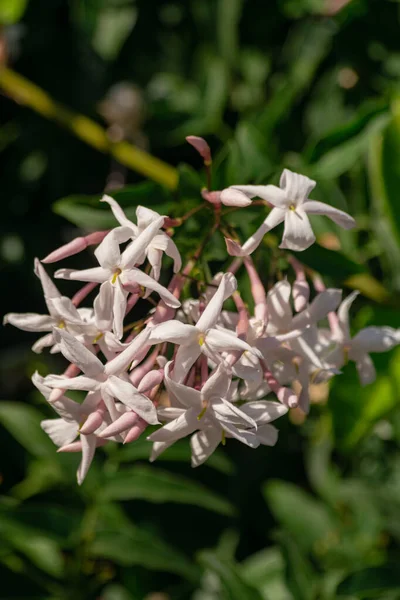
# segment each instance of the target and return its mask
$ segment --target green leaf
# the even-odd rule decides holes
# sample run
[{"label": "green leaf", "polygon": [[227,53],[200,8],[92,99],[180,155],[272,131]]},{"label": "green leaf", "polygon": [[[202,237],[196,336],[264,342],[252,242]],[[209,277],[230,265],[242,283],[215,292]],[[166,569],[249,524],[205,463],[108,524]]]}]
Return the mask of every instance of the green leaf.
[{"label": "green leaf", "polygon": [[295,600],[313,600],[317,597],[315,593],[317,581],[317,577],[316,573],[308,559],[301,551],[300,547],[292,537],[285,532],[279,532],[277,538],[281,545],[282,552],[285,562],[285,574],[287,586]]},{"label": "green leaf", "polygon": [[263,181],[272,173],[273,167],[269,158],[269,149],[265,138],[253,124],[242,121],[237,126],[234,139],[229,143],[230,149],[227,161],[224,186],[236,184],[240,181],[244,183],[249,182],[255,183]]},{"label": "green leaf", "polygon": [[368,168],[372,196],[373,218],[371,223],[381,246],[385,251],[386,262],[390,267],[389,275],[393,286],[396,290],[400,290],[400,216],[398,208],[398,192],[400,184],[400,171],[398,160],[400,149],[400,102],[396,101],[393,108],[393,117],[383,132],[378,132],[370,141]]},{"label": "green leaf", "polygon": [[25,449],[33,455],[40,458],[45,457],[56,460],[55,446],[41,428],[40,423],[43,419],[43,415],[37,410],[30,405],[16,402],[0,401],[0,422],[16,439]]},{"label": "green leaf", "polygon": [[338,281],[342,282],[350,276],[365,272],[365,268],[344,255],[336,251],[329,250],[315,243],[313,246],[302,252],[301,259],[303,263],[320,273],[332,277]]},{"label": "green leaf", "polygon": [[202,566],[216,574],[220,580],[224,594],[222,597],[226,600],[264,600],[256,588],[251,585],[240,575],[240,571],[237,564],[232,561],[221,559],[218,554],[211,551],[204,551],[199,554],[198,560]]},{"label": "green leaf", "polygon": [[[121,447],[118,452],[116,459],[120,462],[133,462],[137,460],[142,460],[149,459],[151,452],[152,445],[145,439],[139,439],[133,444],[128,444]],[[188,443],[184,441],[178,441],[165,451],[157,458],[157,462],[182,462],[186,464],[190,462],[191,451]],[[233,463],[223,451],[216,450],[206,462],[204,466],[212,468],[228,475],[235,473],[235,467]]]},{"label": "green leaf", "polygon": [[40,569],[55,577],[60,577],[63,572],[63,559],[60,548],[57,542],[44,535],[35,529],[12,520],[6,512],[0,515],[0,529],[1,539],[8,542],[13,548],[24,555],[34,564]]},{"label": "green leaf", "polygon": [[310,176],[315,179],[332,179],[337,177],[350,170],[357,161],[367,152],[371,139],[378,133],[382,131],[387,124],[390,117],[386,113],[375,117],[364,130],[349,140],[330,150],[326,154],[322,156],[318,162],[310,166]]},{"label": "green leaf", "polygon": [[337,528],[337,524],[333,516],[324,504],[311,496],[294,484],[278,480],[271,480],[264,487],[264,495],[275,518],[283,528],[291,534],[301,548],[307,551],[316,551],[323,541],[330,538]]},{"label": "green leaf", "polygon": [[221,55],[226,62],[232,66],[234,65],[237,57],[238,47],[238,26],[242,10],[243,0],[219,0],[218,5],[218,12],[216,21],[218,29],[218,42]]},{"label": "green leaf", "polygon": [[121,470],[105,483],[102,492],[102,497],[111,500],[124,500],[141,499],[156,503],[164,503],[169,502],[187,504],[205,508],[230,517],[235,513],[235,509],[228,501],[201,485],[191,480],[153,467],[138,466],[130,469]]},{"label": "green leaf", "polygon": [[339,585],[336,592],[341,595],[355,595],[359,598],[363,598],[382,597],[379,595],[386,591],[400,590],[400,573],[397,564],[387,564],[380,567],[374,567],[361,570],[351,574],[344,579]]},{"label": "green leaf", "polygon": [[28,4],[28,0],[0,0],[0,25],[11,25],[16,23],[22,18],[24,14]]},{"label": "green leaf", "polygon": [[166,543],[158,536],[137,527],[125,526],[118,531],[108,530],[101,530],[97,532],[95,538],[89,548],[90,555],[115,561],[118,565],[127,566],[139,565],[147,569],[181,575],[191,581],[197,582],[199,578],[199,569],[183,555]]},{"label": "green leaf", "polygon": [[250,556],[240,564],[240,570],[243,578],[249,583],[258,589],[265,600],[288,600],[289,592],[286,586],[284,576],[285,565],[281,551],[278,547],[266,548]]},{"label": "green leaf", "polygon": [[[99,202],[103,194],[93,196],[73,195],[56,201],[53,205],[53,211],[79,227],[88,230],[108,229],[114,227],[118,224],[108,204]],[[136,222],[136,206],[143,204],[162,214],[168,214],[170,206],[170,194],[161,186],[152,182],[147,182],[123,188],[109,193],[121,206],[129,219]]]}]

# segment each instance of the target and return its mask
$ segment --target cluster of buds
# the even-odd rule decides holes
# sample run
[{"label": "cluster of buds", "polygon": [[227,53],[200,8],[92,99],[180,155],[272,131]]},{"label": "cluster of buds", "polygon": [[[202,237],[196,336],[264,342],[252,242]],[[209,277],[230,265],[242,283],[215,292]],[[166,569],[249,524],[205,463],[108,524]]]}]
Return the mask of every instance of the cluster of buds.
[{"label": "cluster of buds", "polygon": [[[270,289],[266,289],[251,257],[264,235],[279,223],[285,222],[281,248],[302,251],[315,240],[307,214],[324,214],[343,227],[350,228],[355,222],[348,214],[307,197],[316,184],[307,177],[284,170],[280,186],[234,186],[218,192],[203,191],[203,200],[214,205],[215,214],[219,214],[221,203],[245,210],[255,196],[262,199],[268,214],[260,228],[241,246],[235,241],[226,238],[228,253],[236,257],[226,273],[217,273],[199,298],[181,300],[194,264],[193,257],[183,268],[179,252],[172,238],[174,220],[141,206],[137,207],[137,223],[131,222],[114,199],[105,195],[101,201],[108,203],[119,225],[110,231],[98,232],[79,238],[60,248],[41,261],[35,260],[35,272],[41,282],[48,315],[8,313],[4,321],[24,330],[45,333],[32,347],[38,353],[48,346],[51,353],[61,353],[69,364],[62,375],[33,375],[32,381],[60,418],[42,421],[42,427],[62,452],[82,452],[77,475],[79,485],[84,480],[97,447],[110,442],[132,443],[150,426],[162,425],[146,437],[153,443],[151,461],[180,438],[190,436],[193,467],[202,464],[220,444],[232,437],[252,448],[276,444],[278,431],[271,423],[294,407],[309,412],[309,384],[330,380],[349,361],[355,361],[362,385],[372,382],[376,374],[369,353],[386,351],[400,342],[400,331],[387,327],[368,327],[351,338],[348,313],[356,293],[342,300],[342,290],[326,289],[321,279],[288,253],[293,276],[276,282]],[[85,249],[89,245],[97,245],[94,254],[99,266],[82,270],[58,269],[54,278],[84,282],[83,287],[70,299],[60,293],[42,264],[57,262]],[[240,267],[246,271],[254,301],[254,314],[250,313],[238,289],[235,274]],[[173,260],[174,274],[167,288],[159,283],[164,252]],[[199,150],[208,168],[211,164],[211,155],[205,142],[193,137],[188,140]],[[131,311],[139,303],[150,309],[139,321],[128,323]],[[71,389],[87,393],[81,404],[67,395]],[[93,290],[98,290],[91,307],[80,306]],[[223,309],[229,297],[234,310]]]}]

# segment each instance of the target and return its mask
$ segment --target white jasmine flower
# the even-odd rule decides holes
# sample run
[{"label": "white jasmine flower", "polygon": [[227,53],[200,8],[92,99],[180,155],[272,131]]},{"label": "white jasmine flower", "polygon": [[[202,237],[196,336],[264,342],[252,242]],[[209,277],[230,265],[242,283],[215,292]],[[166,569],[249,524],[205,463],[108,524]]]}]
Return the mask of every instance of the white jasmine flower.
[{"label": "white jasmine flower", "polygon": [[271,204],[273,208],[257,231],[240,247],[237,243],[227,239],[228,250],[231,255],[240,256],[245,256],[250,254],[257,248],[265,234],[284,221],[284,233],[280,247],[297,251],[305,250],[314,243],[315,237],[308,218],[308,214],[325,215],[345,229],[349,229],[355,226],[355,220],[346,213],[322,202],[309,200],[308,196],[317,183],[305,176],[284,169],[280,179],[280,187],[272,185],[235,185],[228,188],[235,190],[236,194],[241,194],[245,197],[250,198],[259,197]]}]

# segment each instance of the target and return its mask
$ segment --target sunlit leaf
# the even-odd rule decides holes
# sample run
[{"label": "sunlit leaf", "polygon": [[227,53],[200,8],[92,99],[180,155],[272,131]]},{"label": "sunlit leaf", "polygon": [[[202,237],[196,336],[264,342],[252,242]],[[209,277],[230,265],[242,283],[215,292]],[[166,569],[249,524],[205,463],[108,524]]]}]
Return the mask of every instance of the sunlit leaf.
[{"label": "sunlit leaf", "polygon": [[229,600],[262,600],[262,597],[258,590],[245,580],[241,576],[237,565],[232,561],[221,559],[217,554],[210,551],[204,551],[199,554],[199,560],[200,564],[217,575],[221,583],[222,588],[224,592],[224,599]]},{"label": "sunlit leaf", "polygon": [[17,440],[27,451],[37,457],[50,457],[56,460],[55,450],[55,446],[40,427],[40,423],[44,416],[36,409],[30,405],[16,402],[1,401],[0,404],[0,422]]}]

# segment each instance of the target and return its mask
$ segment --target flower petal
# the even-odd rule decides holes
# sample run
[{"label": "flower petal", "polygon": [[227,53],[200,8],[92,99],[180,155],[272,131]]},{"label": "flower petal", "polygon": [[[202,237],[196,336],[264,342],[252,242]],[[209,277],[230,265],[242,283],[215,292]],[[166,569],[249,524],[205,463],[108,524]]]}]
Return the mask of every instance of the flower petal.
[{"label": "flower petal", "polygon": [[3,325],[10,324],[22,330],[32,332],[43,332],[52,331],[55,323],[53,318],[49,315],[41,315],[34,313],[7,313],[3,319]]},{"label": "flower petal", "polygon": [[203,399],[208,400],[215,397],[222,398],[226,398],[228,394],[231,382],[231,375],[223,364],[221,364],[213,372],[209,377],[203,387],[202,386],[201,395]]},{"label": "flower petal", "polygon": [[238,189],[234,187],[229,188],[225,189],[221,192],[220,200],[225,206],[242,207],[246,207],[252,203],[248,195]]},{"label": "flower petal", "polygon": [[266,424],[262,426],[257,430],[257,437],[262,445],[273,446],[275,445],[278,439],[278,431],[273,425]]},{"label": "flower petal", "polygon": [[170,377],[170,373],[172,362],[171,360],[165,367],[165,380],[167,391],[173,396],[171,404],[175,406],[177,400],[179,406],[181,405],[187,408],[194,408],[200,412],[202,408],[201,398],[202,396],[201,392],[193,388],[184,385],[176,381]]},{"label": "flower petal", "polygon": [[200,333],[197,328],[191,325],[185,324],[177,320],[170,320],[150,328],[149,338],[149,342],[155,344],[167,341],[176,344],[188,344],[196,341],[196,343]]},{"label": "flower petal", "polygon": [[82,484],[88,472],[94,456],[96,448],[97,439],[95,435],[91,434],[92,435],[81,435],[80,440],[82,444],[82,455],[81,462],[78,468],[77,474],[77,478],[78,486]]},{"label": "flower petal", "polygon": [[341,300],[342,294],[342,290],[338,289],[329,289],[318,294],[307,308],[293,318],[292,324],[293,328],[302,329],[308,326],[315,324],[326,317],[328,313],[336,310]]},{"label": "flower petal", "polygon": [[269,291],[267,295],[267,312],[270,325],[278,331],[287,331],[291,328],[292,316],[292,311],[290,303],[291,287],[290,283],[286,280],[283,280],[276,283]]},{"label": "flower petal", "polygon": [[101,284],[99,292],[95,299],[93,304],[96,327],[102,332],[111,330],[113,321],[113,306],[114,288],[112,285],[110,279]]},{"label": "flower petal", "polygon": [[197,409],[190,409],[187,410],[177,418],[162,427],[149,436],[147,439],[154,442],[166,442],[171,443],[195,431],[199,426],[199,422],[197,418]]},{"label": "flower petal", "polygon": [[285,217],[286,211],[279,208],[273,208],[256,232],[246,241],[242,247],[237,243],[225,237],[228,253],[233,256],[248,256],[258,247],[266,233],[279,224],[284,221]]},{"label": "flower petal", "polygon": [[174,308],[180,307],[180,301],[168,290],[151,277],[139,269],[135,268],[131,268],[131,269],[123,271],[121,278],[123,283],[135,283],[158,293],[167,306]]},{"label": "flower petal", "polygon": [[291,171],[287,169],[284,169],[280,179],[280,187],[284,189],[290,205],[292,202],[296,207],[303,204],[316,185],[316,182],[303,175]]},{"label": "flower petal", "polygon": [[379,353],[387,351],[400,344],[400,336],[398,331],[391,327],[386,326],[382,327],[370,326],[359,331],[352,340],[351,345],[354,351],[360,351],[368,353]]},{"label": "flower petal", "polygon": [[114,215],[116,219],[122,226],[131,228],[136,237],[137,233],[138,235],[138,230],[137,226],[128,219],[125,214],[123,210],[114,198],[104,194],[100,201],[105,202],[109,204]]},{"label": "flower petal", "polygon": [[376,378],[376,371],[371,357],[367,354],[364,355],[357,360],[356,365],[357,370],[360,380],[362,386],[370,384],[374,382]]},{"label": "flower petal", "polygon": [[285,191],[278,187],[273,185],[234,185],[227,189],[237,190],[243,193],[246,197],[251,198],[258,197],[267,201],[274,206],[281,208],[286,208],[288,205],[290,200]]},{"label": "flower petal", "polygon": [[40,424],[41,428],[47,433],[55,445],[59,447],[69,444],[78,436],[78,424],[75,422],[68,422],[61,418],[59,419],[55,419],[43,420]]},{"label": "flower petal", "polygon": [[241,411],[253,418],[257,423],[258,427],[275,420],[288,412],[288,408],[280,402],[270,401],[256,401],[254,402],[249,402],[241,406]]},{"label": "flower petal", "polygon": [[164,217],[159,217],[151,222],[125,250],[121,256],[121,266],[126,269],[134,266],[146,251],[149,244],[162,226],[164,222]]},{"label": "flower petal", "polygon": [[335,341],[342,343],[350,341],[350,332],[349,317],[349,313],[351,306],[356,298],[359,294],[359,291],[353,291],[348,297],[343,300],[338,309],[337,314],[339,323],[339,327],[334,336]]},{"label": "flower petal", "polygon": [[346,229],[351,229],[355,227],[356,223],[353,217],[341,210],[335,208],[325,203],[313,200],[309,200],[303,204],[302,209],[309,214],[319,215],[323,215],[328,217],[338,225]]},{"label": "flower petal", "polygon": [[54,335],[55,339],[60,345],[60,349],[67,360],[77,366],[87,375],[94,378],[103,373],[103,365],[99,359],[87,348],[80,342],[70,334],[64,330],[54,328]]},{"label": "flower petal", "polygon": [[150,328],[145,328],[134,338],[127,348],[126,348],[113,359],[106,364],[104,368],[104,373],[108,376],[113,375],[117,375],[125,371],[136,356],[143,347],[149,336],[150,332]]},{"label": "flower petal", "polygon": [[295,210],[286,210],[284,232],[282,242],[279,247],[283,249],[290,249],[296,251],[303,251],[312,245],[315,241],[315,236],[313,232],[307,215],[300,207]]},{"label": "flower petal", "polygon": [[197,467],[204,463],[211,455],[215,450],[221,441],[221,433],[215,428],[208,428],[208,429],[196,432],[191,438],[190,442],[192,454],[191,463],[192,467]]},{"label": "flower petal", "polygon": [[148,397],[141,393],[129,382],[115,376],[110,376],[105,386],[108,391],[116,398],[135,412],[148,423],[153,424],[158,424],[157,411],[152,401]]},{"label": "flower petal", "polygon": [[112,271],[119,267],[121,259],[120,244],[121,244],[129,240],[132,236],[133,232],[130,227],[117,227],[110,231],[96,249],[94,253],[101,267],[107,270],[111,270]]},{"label": "flower petal", "polygon": [[189,345],[184,345],[180,346],[177,352],[174,360],[173,379],[178,382],[182,382],[195,362],[201,353],[201,347],[197,342]]},{"label": "flower petal", "polygon": [[251,346],[246,342],[237,337],[234,333],[227,330],[215,329],[211,329],[206,333],[205,340],[205,344],[211,352],[220,352],[226,350],[237,350],[248,351],[256,355],[260,358],[263,358],[257,348]]},{"label": "flower petal", "polygon": [[73,280],[85,282],[93,282],[102,283],[108,279],[112,277],[112,272],[101,267],[95,267],[88,269],[83,270],[65,269],[60,269],[55,272],[54,277],[60,279]]},{"label": "flower petal", "polygon": [[71,378],[55,375],[49,375],[44,378],[44,384],[52,388],[67,390],[96,391],[99,387],[99,382],[95,379],[82,375],[83,376],[69,377]]},{"label": "flower petal", "polygon": [[113,310],[113,331],[117,339],[121,339],[123,335],[123,325],[126,309],[128,293],[130,293],[123,289],[121,282],[118,276],[114,285]]},{"label": "flower petal", "polygon": [[232,295],[237,288],[237,281],[235,277],[232,273],[225,273],[223,276],[217,290],[205,308],[196,325],[199,330],[204,332],[213,327],[216,323],[220,315],[224,301]]}]

